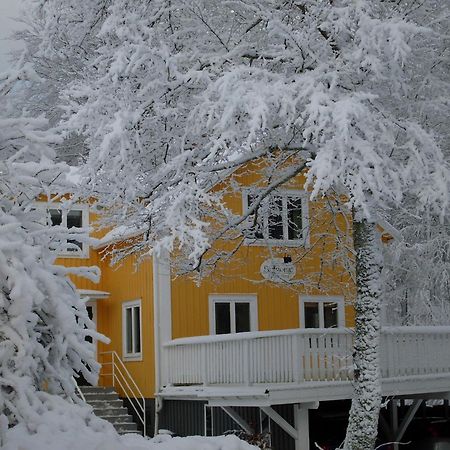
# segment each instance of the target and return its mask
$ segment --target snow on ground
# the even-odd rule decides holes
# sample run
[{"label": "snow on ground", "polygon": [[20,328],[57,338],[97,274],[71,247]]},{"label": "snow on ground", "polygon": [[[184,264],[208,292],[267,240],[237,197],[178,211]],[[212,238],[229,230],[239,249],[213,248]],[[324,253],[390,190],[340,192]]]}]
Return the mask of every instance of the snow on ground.
[{"label": "snow on ground", "polygon": [[0,450],[253,450],[257,449],[233,436],[224,436],[211,438],[195,436],[182,438],[165,435],[158,436],[153,439],[144,438],[138,434],[118,435],[111,424],[93,415],[91,407],[68,404],[60,398],[50,404],[50,409],[39,414],[29,420],[26,425],[22,423],[9,429],[2,428],[2,420],[0,415]]}]

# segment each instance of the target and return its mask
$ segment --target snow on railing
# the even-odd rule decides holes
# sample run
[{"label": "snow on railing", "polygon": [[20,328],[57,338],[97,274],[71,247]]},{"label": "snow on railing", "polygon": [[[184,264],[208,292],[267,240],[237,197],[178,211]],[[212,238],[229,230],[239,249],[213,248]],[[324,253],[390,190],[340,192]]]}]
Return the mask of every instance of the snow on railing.
[{"label": "snow on railing", "polygon": [[[343,381],[352,379],[352,358],[353,330],[346,328],[336,329],[302,329],[244,333],[176,339],[163,345],[163,385],[248,385],[262,383],[299,383],[309,381]],[[382,377],[395,377],[450,372],[450,327],[397,327],[382,329],[381,356]]]}]

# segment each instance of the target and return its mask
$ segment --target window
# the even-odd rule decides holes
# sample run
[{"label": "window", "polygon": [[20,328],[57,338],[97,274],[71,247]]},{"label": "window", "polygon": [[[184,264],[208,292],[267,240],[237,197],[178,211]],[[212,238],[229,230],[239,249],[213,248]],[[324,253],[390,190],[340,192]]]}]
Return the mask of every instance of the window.
[{"label": "window", "polygon": [[142,360],[142,347],[141,324],[141,301],[137,300],[123,303],[122,308],[123,345],[123,355],[124,359],[133,360]]},{"label": "window", "polygon": [[[89,224],[88,221],[88,208],[82,206],[68,210],[56,208],[57,204],[51,207],[46,206],[47,216],[47,223],[51,226],[59,226],[74,231],[77,229],[87,229]],[[68,239],[63,245],[63,249],[58,245],[58,250],[60,250],[60,254],[64,256],[69,256],[88,257],[88,246],[77,239]]]},{"label": "window", "polygon": [[300,321],[301,327],[308,328],[335,328],[345,326],[344,309],[344,305],[343,298],[339,297],[301,297],[300,301],[301,305],[300,312]]},{"label": "window", "polygon": [[[290,245],[306,244],[307,240],[307,229],[308,225],[307,208],[307,199],[302,191],[295,191],[291,190],[274,193],[262,201],[258,208],[252,216],[254,226],[251,234],[248,238],[256,241],[263,240],[269,243],[274,243],[286,245]],[[257,194],[245,192],[244,195],[244,210],[248,210],[254,202]]]},{"label": "window", "polygon": [[253,331],[257,330],[257,307],[256,296],[217,295],[210,297],[210,326],[211,334],[226,334]]}]

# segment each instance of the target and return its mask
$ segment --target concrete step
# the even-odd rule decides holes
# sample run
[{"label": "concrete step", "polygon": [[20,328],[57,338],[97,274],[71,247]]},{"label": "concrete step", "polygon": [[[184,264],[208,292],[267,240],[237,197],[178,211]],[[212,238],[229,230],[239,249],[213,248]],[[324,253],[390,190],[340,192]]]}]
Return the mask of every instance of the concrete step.
[{"label": "concrete step", "polygon": [[94,386],[82,386],[80,389],[84,396],[87,403],[93,407],[94,414],[99,417],[110,422],[115,428],[117,432],[121,434],[130,433],[137,433],[141,434],[136,424],[126,408],[116,392],[113,388],[106,388]]},{"label": "concrete step", "polygon": [[95,409],[99,409],[108,408],[106,409],[115,408],[120,408],[124,406],[123,401],[118,398],[114,400],[89,400],[89,405],[90,405]]},{"label": "concrete step", "polygon": [[124,407],[120,408],[112,408],[98,409],[94,409],[94,414],[98,416],[99,417],[103,418],[107,416],[117,416],[126,415],[128,414],[128,410]]},{"label": "concrete step", "polygon": [[114,401],[119,399],[117,393],[90,393],[88,392],[83,394],[87,402],[89,403],[92,401]]},{"label": "concrete step", "polygon": [[87,386],[79,386],[80,390],[84,393],[82,394],[89,393],[116,393],[116,391],[111,387],[88,386]]},{"label": "concrete step", "polygon": [[130,423],[134,423],[131,415],[121,415],[117,416],[104,416],[103,418],[109,422],[113,424]]},{"label": "concrete step", "polygon": [[114,426],[117,432],[121,434],[130,433],[138,433],[137,425],[134,423],[123,423],[121,424],[114,424]]}]

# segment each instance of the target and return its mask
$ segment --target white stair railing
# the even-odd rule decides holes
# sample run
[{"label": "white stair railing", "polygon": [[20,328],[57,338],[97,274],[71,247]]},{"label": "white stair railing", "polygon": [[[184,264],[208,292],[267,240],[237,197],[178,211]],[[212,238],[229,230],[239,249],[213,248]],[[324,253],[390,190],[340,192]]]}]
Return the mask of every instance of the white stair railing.
[{"label": "white stair railing", "polygon": [[111,373],[104,373],[103,376],[112,378],[112,387],[119,387],[133,408],[143,428],[143,434],[146,435],[146,424],[145,403],[145,399],[139,388],[123,362],[115,351],[101,352],[100,355],[110,356],[110,360],[102,363],[103,366],[111,366]]},{"label": "white stair railing", "polygon": [[86,401],[85,397],[78,384],[76,379],[72,376],[71,378],[75,386],[75,389],[78,395],[85,404],[86,402]]}]

